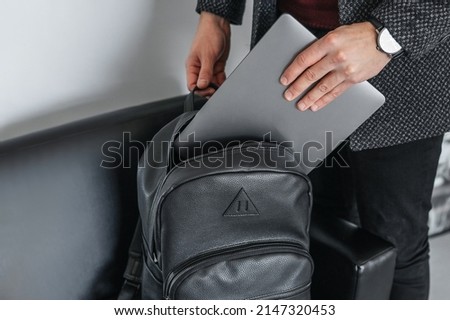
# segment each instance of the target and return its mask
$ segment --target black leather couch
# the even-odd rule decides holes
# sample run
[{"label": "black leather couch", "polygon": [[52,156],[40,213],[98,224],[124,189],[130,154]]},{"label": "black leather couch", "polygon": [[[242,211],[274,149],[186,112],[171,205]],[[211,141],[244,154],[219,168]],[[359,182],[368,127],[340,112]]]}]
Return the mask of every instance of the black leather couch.
[{"label": "black leather couch", "polygon": [[[122,283],[122,274],[126,265],[128,247],[133,233],[138,214],[136,195],[136,165],[146,143],[162,126],[182,112],[184,96],[130,108],[57,127],[34,134],[0,143],[0,299],[115,299]],[[315,262],[312,294],[314,299],[388,299],[395,262],[395,249],[388,243],[343,220],[331,219],[321,220],[313,219],[311,230],[311,252]],[[116,166],[111,157],[121,154],[123,166]]]}]

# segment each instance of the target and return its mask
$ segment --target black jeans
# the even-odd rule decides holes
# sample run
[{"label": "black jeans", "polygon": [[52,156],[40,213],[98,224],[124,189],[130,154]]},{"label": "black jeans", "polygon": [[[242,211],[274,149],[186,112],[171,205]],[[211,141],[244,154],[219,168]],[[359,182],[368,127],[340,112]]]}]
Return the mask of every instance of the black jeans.
[{"label": "black jeans", "polygon": [[[356,152],[350,150],[348,146],[335,150],[321,166],[310,173],[313,186],[314,203],[313,214],[327,215],[334,214],[357,223],[363,228],[393,243],[398,251],[394,280],[390,299],[427,299],[429,294],[429,273],[428,214],[431,207],[431,196],[439,158],[443,136],[439,136],[390,147]],[[350,165],[346,168],[342,167],[342,158]]]}]

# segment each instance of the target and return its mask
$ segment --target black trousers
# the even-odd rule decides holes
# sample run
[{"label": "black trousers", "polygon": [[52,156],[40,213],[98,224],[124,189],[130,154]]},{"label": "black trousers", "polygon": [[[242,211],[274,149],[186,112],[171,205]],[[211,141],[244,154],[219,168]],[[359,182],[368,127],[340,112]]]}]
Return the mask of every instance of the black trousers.
[{"label": "black trousers", "polygon": [[[334,214],[357,223],[363,228],[389,241],[396,246],[398,253],[393,285],[391,292],[391,299],[427,299],[429,294],[429,273],[428,214],[431,207],[431,196],[439,158],[443,136],[439,136],[390,147],[354,152],[346,145],[340,149],[338,148],[317,168],[309,174],[312,181],[314,199],[313,214],[327,215]],[[344,161],[350,166],[345,167]]]}]

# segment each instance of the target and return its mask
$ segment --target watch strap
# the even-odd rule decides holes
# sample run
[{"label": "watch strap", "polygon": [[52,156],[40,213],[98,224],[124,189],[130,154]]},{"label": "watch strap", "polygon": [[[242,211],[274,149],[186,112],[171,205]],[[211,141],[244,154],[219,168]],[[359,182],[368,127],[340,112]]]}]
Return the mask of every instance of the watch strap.
[{"label": "watch strap", "polygon": [[376,18],[372,16],[371,15],[368,19],[368,23],[369,21],[375,28],[379,33],[384,27],[383,23]]}]

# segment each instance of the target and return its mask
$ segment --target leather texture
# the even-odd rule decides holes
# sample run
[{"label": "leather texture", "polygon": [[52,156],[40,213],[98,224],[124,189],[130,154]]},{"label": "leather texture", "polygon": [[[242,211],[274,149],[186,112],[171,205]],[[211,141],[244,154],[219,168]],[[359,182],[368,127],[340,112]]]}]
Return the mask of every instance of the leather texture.
[{"label": "leather texture", "polygon": [[[138,215],[136,180],[137,163],[144,150],[147,137],[154,135],[162,126],[182,112],[184,96],[173,99],[148,104],[90,118],[4,142],[0,143],[0,299],[115,299],[123,282],[122,277],[127,262],[129,245],[135,228]],[[115,154],[102,153],[103,145],[109,142],[114,142],[111,146]],[[117,161],[111,162],[109,155],[122,155]],[[100,166],[103,160],[108,161],[108,168]]]},{"label": "leather texture", "polygon": [[[389,299],[394,273],[396,254],[396,250],[393,245],[383,240],[347,221],[334,217],[315,218],[311,228],[311,254],[317,266],[314,274],[312,292],[315,299]],[[327,290],[322,289],[327,286]]]},{"label": "leather texture", "polygon": [[[309,179],[296,167],[288,168],[295,160],[293,154],[282,146],[258,143],[232,147],[196,157],[177,163],[171,168],[170,150],[179,130],[191,120],[195,113],[185,113],[162,129],[155,137],[143,157],[138,173],[138,184],[142,194],[139,198],[144,238],[144,254],[149,274],[143,276],[142,298],[189,299],[265,299],[287,298],[301,294],[309,298],[309,287],[313,270],[313,264],[309,254],[309,223],[312,199]],[[165,159],[156,166],[156,162],[149,163],[151,158]]]},{"label": "leather texture", "polygon": [[[130,108],[72,123],[12,140],[0,143],[0,299],[107,299],[116,298],[123,282],[122,275],[126,268],[128,249],[138,217],[136,171],[147,140],[183,111],[184,96]],[[360,288],[357,296],[348,284],[354,282],[351,273],[340,273],[337,278],[332,277],[317,286],[313,287],[312,298],[326,296],[331,290],[335,299],[346,299],[362,297],[363,291],[374,292],[380,286],[390,285],[390,260],[381,258],[393,252],[385,250],[392,247],[376,237],[366,235],[364,239],[346,236],[348,225],[336,224],[331,228],[323,229],[324,233],[340,234],[346,239],[336,248],[336,236],[321,238],[322,247],[315,249],[316,234],[314,230],[323,226],[321,221],[311,221],[311,248],[315,263],[313,283],[327,276],[326,267],[338,263],[333,257],[334,252],[352,270],[357,267],[354,261],[346,259],[340,252],[350,252],[357,246],[360,252],[369,252],[368,261],[374,259],[380,263],[373,265],[373,271],[380,270],[370,287]],[[102,154],[102,146],[109,141],[124,142],[116,151],[123,156],[122,163],[110,162],[111,168],[100,168],[101,160],[110,160]],[[123,138],[126,133],[131,133],[131,141]],[[150,276],[152,272],[145,272],[143,276]],[[368,233],[363,230],[358,230],[360,234]],[[362,275],[368,269],[361,269]]]}]

